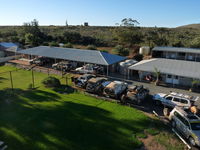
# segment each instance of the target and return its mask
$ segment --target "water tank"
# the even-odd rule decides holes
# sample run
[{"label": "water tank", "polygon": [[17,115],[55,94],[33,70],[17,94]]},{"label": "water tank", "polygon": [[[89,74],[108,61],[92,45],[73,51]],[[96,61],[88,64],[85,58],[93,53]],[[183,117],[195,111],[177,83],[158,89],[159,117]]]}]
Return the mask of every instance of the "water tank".
[{"label": "water tank", "polygon": [[150,51],[150,47],[146,46],[142,46],[141,48],[140,46],[139,54],[144,55],[149,55]]},{"label": "water tank", "polygon": [[0,51],[0,58],[5,57],[5,53],[2,51]]}]

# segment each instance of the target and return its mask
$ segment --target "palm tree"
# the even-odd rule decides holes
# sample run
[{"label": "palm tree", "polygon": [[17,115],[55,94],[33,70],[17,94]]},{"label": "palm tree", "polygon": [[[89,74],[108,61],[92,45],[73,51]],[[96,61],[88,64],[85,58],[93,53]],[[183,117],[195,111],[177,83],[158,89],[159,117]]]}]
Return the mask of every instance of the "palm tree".
[{"label": "palm tree", "polygon": [[159,82],[160,77],[160,73],[161,74],[159,70],[155,67],[154,70],[154,74],[155,72],[156,78],[155,85],[159,85],[159,84],[160,80]]}]

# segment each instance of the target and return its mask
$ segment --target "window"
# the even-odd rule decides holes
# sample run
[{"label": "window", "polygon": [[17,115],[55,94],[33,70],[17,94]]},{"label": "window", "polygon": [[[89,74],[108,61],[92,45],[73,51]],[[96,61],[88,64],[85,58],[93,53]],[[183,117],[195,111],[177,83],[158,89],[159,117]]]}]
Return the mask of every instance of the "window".
[{"label": "window", "polygon": [[189,122],[184,118],[177,112],[174,112],[174,115],[185,125],[189,127]]},{"label": "window", "polygon": [[167,75],[167,78],[172,78],[172,75]]},{"label": "window", "polygon": [[167,100],[171,101],[173,97],[169,96],[165,98],[167,99],[165,100]]},{"label": "window", "polygon": [[180,99],[175,97],[174,97],[173,101],[178,102],[180,102]]},{"label": "window", "polygon": [[188,101],[184,99],[180,99],[180,102],[184,104],[188,104]]},{"label": "window", "polygon": [[178,79],[178,76],[174,76],[175,79]]}]

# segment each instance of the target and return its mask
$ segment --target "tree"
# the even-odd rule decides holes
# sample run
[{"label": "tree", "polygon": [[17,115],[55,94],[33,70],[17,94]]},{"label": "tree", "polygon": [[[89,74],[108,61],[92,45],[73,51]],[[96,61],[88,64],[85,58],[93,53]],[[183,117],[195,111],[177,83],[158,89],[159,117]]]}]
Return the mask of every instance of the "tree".
[{"label": "tree", "polygon": [[154,74],[155,72],[156,78],[155,85],[159,85],[160,79],[160,74],[161,74],[159,70],[155,67],[154,70]]},{"label": "tree", "polygon": [[39,38],[30,33],[27,33],[25,36],[25,43],[30,45],[33,46],[37,46],[38,45],[38,41],[41,40]]},{"label": "tree", "polygon": [[23,27],[23,31],[25,38],[26,43],[30,44],[32,46],[37,46],[43,42],[42,38],[43,40],[44,38],[44,34],[40,31],[38,21],[35,19],[29,23],[24,23]]},{"label": "tree", "polygon": [[122,18],[121,25],[121,26],[132,27],[137,26],[135,25],[139,25],[139,22],[138,21],[131,18],[124,18],[123,20]]},{"label": "tree", "polygon": [[195,48],[200,48],[200,37],[197,37],[193,39],[190,45],[190,47]]},{"label": "tree", "polygon": [[141,43],[143,40],[142,41],[143,36],[142,35],[140,31],[139,33],[139,31],[132,28],[122,28],[115,31],[115,33],[116,37],[118,40],[120,44],[128,44],[129,46],[133,46],[133,45]]}]

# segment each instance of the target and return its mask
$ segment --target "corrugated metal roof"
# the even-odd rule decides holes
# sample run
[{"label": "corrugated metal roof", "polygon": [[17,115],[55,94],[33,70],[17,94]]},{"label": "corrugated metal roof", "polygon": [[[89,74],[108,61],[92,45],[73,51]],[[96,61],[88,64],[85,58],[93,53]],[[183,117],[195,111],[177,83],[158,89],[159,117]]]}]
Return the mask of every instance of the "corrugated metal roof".
[{"label": "corrugated metal roof", "polygon": [[108,53],[95,50],[85,50],[69,48],[52,47],[46,46],[38,46],[40,47],[36,47],[25,50],[19,51],[18,53],[31,55],[48,57],[51,58],[62,59],[74,61],[90,63],[104,65],[109,65],[125,60],[126,58],[121,56],[110,54]]},{"label": "corrugated metal roof", "polygon": [[0,45],[1,46],[5,48],[5,51],[16,52],[20,50],[17,44],[9,42],[1,42]]},{"label": "corrugated metal roof", "polygon": [[191,53],[200,54],[200,49],[195,48],[191,48],[177,47],[155,47],[151,50],[154,51],[163,51],[172,52],[176,52]]},{"label": "corrugated metal roof", "polygon": [[175,75],[185,77],[193,78],[198,79],[200,79],[200,62],[185,61],[181,60],[164,59],[158,58],[160,59],[156,59],[144,60],[140,62],[129,67],[129,69],[134,70],[144,71],[149,72],[154,72],[155,70],[156,67],[161,73]]}]

